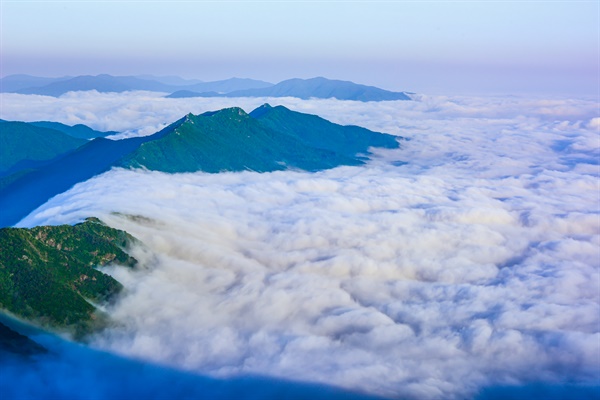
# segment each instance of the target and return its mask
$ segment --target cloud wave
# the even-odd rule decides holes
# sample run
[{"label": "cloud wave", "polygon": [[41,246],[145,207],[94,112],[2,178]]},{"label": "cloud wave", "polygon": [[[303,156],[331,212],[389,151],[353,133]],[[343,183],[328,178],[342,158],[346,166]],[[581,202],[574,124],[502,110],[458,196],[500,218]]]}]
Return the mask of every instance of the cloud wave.
[{"label": "cloud wave", "polygon": [[[598,296],[600,249],[598,138],[593,101],[558,99],[420,97],[416,102],[361,103],[326,100],[269,99],[302,112],[313,112],[340,123],[352,123],[410,138],[399,150],[378,150],[373,160],[364,167],[343,167],[312,174],[299,172],[200,174],[171,174],[115,169],[59,195],[26,218],[20,225],[73,222],[92,215],[143,240],[145,246],[133,250],[145,267],[136,273],[116,266],[108,270],[127,287],[127,293],[110,311],[118,324],[94,339],[94,347],[220,377],[249,373],[331,384],[384,396],[402,398],[457,398],[474,395],[483,387],[496,384],[594,382],[600,369],[600,306]],[[179,113],[186,103],[165,101],[167,113]],[[215,109],[223,105],[204,99],[195,107]],[[244,106],[264,99],[245,100]]]}]

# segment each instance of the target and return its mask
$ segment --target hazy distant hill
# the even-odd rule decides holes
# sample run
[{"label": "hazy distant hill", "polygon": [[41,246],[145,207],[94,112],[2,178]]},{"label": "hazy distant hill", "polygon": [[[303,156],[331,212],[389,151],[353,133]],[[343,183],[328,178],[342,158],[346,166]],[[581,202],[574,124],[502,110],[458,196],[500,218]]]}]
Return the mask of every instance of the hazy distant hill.
[{"label": "hazy distant hill", "polygon": [[207,91],[197,92],[189,90],[179,90],[164,97],[168,98],[183,98],[206,97],[224,97],[223,93],[219,93],[214,91]]},{"label": "hazy distant hill", "polygon": [[77,124],[72,126],[56,122],[44,121],[29,122],[29,124],[34,126],[52,129],[60,131],[70,136],[78,138],[87,139],[93,139],[99,137],[104,137],[117,134],[120,132],[112,131],[98,131],[91,128],[85,125],[81,124]]},{"label": "hazy distant hill", "polygon": [[144,90],[166,92],[173,90],[173,86],[168,85],[158,82],[140,79],[135,77],[119,77],[103,74],[104,75],[92,76],[87,75],[75,77],[64,81],[54,82],[44,86],[38,87],[33,87],[17,90],[16,93],[27,94],[35,94],[51,96],[59,96],[70,91],[80,91],[95,90],[99,92],[123,92],[133,90]]},{"label": "hazy distant hill", "polygon": [[400,146],[396,137],[354,126],[340,126],[314,115],[294,112],[282,106],[274,107],[263,105],[249,114],[238,108],[229,108],[200,115],[189,114],[154,135],[113,141],[102,138],[95,139],[59,158],[55,161],[23,175],[10,176],[10,181],[0,188],[0,226],[12,225],[55,195],[65,191],[77,183],[84,181],[115,166],[155,170],[172,173],[202,171],[213,173],[224,171],[238,171],[249,170],[261,172],[280,170],[290,168],[312,171],[331,168],[341,165],[356,165],[364,162],[364,156],[371,146],[393,148]]},{"label": "hazy distant hill", "polygon": [[138,76],[138,78],[159,82],[168,85],[174,89],[187,90],[195,93],[198,92],[214,91],[218,93],[224,93],[239,90],[243,90],[255,88],[263,88],[273,86],[273,84],[264,81],[246,78],[237,78],[235,77],[223,80],[207,82],[195,79],[184,79],[174,76],[157,77],[150,75]]},{"label": "hazy distant hill", "polygon": [[0,120],[0,176],[15,168],[19,163],[23,164],[21,169],[30,167],[28,163],[33,162],[50,160],[60,155],[73,150],[86,143],[86,139],[76,138],[57,130],[44,127],[39,127],[28,123],[20,122],[12,122]]},{"label": "hazy distant hill", "polygon": [[219,81],[198,83],[194,85],[186,86],[185,90],[196,92],[207,92],[211,91],[219,93],[228,93],[234,91],[241,90],[258,89],[272,87],[274,84],[267,82],[258,80],[243,78],[233,78]]},{"label": "hazy distant hill", "polygon": [[332,80],[320,77],[309,79],[292,79],[283,81],[275,85],[265,88],[241,90],[233,91],[225,94],[207,93],[197,93],[196,96],[188,92],[176,92],[166,97],[176,98],[179,97],[216,97],[220,96],[227,97],[295,97],[303,99],[316,98],[333,98],[341,100],[372,101],[407,100],[411,98],[404,92],[393,92],[370,86],[361,85],[348,81]]},{"label": "hazy distant hill", "polygon": [[142,79],[154,81],[169,85],[176,86],[188,86],[200,83],[203,83],[203,81],[198,79],[185,79],[178,76],[171,75],[167,76],[143,75],[139,75],[135,77]]},{"label": "hazy distant hill", "polygon": [[84,76],[57,78],[42,78],[23,75],[16,75],[8,76],[0,80],[0,89],[4,92],[12,92],[24,94],[37,94],[57,97],[71,91],[82,91],[95,90],[99,92],[122,92],[136,90],[141,90],[172,93],[165,97],[172,98],[208,97],[295,97],[303,99],[316,98],[333,98],[341,100],[371,101],[410,100],[410,96],[405,92],[393,92],[375,87],[358,84],[349,81],[333,80],[320,77],[309,79],[289,79],[276,84],[252,79],[234,78],[210,82],[202,82],[195,80],[186,80],[176,77],[155,77],[147,75],[142,77],[128,76],[113,76],[105,74],[94,76],[88,75]]},{"label": "hazy distant hill", "polygon": [[349,81],[331,80],[320,77],[309,79],[292,79],[281,82],[271,87],[262,89],[252,89],[228,93],[227,97],[261,97],[265,96],[272,97],[297,97],[302,99],[315,98],[335,98],[341,100],[375,101],[396,100],[411,100],[404,92],[392,92],[371,86],[360,85]]},{"label": "hazy distant hill", "polygon": [[[133,76],[114,76],[104,74],[95,76],[88,75],[59,79],[29,77],[25,79],[15,75],[2,78],[2,91],[24,94],[37,94],[57,97],[71,91],[82,91],[95,90],[99,92],[122,92],[136,90],[143,90],[161,92],[171,92],[179,90],[207,91],[226,92],[254,88],[265,88],[273,84],[258,80],[234,78],[212,82],[205,82],[178,80],[171,77],[154,79],[143,79]],[[178,82],[183,84],[173,84],[163,83],[164,79],[173,82]]]},{"label": "hazy distant hill", "polygon": [[21,74],[17,75],[11,75],[0,79],[0,92],[14,92],[32,87],[39,87],[47,85],[56,82],[67,80],[73,77],[68,76],[57,78],[53,78],[39,77]]}]

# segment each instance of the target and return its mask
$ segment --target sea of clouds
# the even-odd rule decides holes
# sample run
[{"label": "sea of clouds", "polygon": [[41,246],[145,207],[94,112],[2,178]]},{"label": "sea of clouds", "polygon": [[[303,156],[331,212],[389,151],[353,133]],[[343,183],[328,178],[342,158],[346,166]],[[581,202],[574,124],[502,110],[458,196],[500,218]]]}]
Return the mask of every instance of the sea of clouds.
[{"label": "sea of clouds", "polygon": [[290,171],[269,173],[175,174],[114,169],[54,198],[20,222],[20,226],[76,222],[95,215],[111,226],[128,231],[143,243],[131,251],[143,264],[136,272],[116,266],[105,269],[127,287],[120,301],[108,308],[116,325],[91,340],[95,348],[216,377],[252,374],[328,384],[390,398],[444,399],[471,397],[485,387],[497,385],[558,384],[595,384],[600,376],[600,121],[596,99],[415,96],[415,101],[370,103],[330,100],[268,99],[165,99],[151,93],[102,94],[82,91],[57,98],[3,94],[2,118],[10,120],[56,120],[67,123],[85,123],[97,129],[123,131],[125,136],[149,134],[190,112],[197,113],[236,105],[250,111],[264,102],[318,115],[338,123],[354,124],[404,137],[400,150],[375,150],[371,161],[362,167],[341,167],[316,173]]}]

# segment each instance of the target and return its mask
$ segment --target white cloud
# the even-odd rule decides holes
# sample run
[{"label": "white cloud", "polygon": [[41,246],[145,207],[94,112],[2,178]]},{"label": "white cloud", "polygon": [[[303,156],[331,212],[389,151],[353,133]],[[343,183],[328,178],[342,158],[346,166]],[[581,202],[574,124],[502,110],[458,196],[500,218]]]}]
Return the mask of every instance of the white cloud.
[{"label": "white cloud", "polygon": [[590,120],[587,125],[589,129],[594,129],[597,131],[600,127],[600,117],[595,117]]},{"label": "white cloud", "polygon": [[[577,121],[589,121],[596,111],[593,101],[510,98],[421,97],[415,102],[362,103],[326,100],[267,99],[300,111],[316,113],[340,123],[352,123],[408,137],[400,150],[381,150],[366,167],[342,167],[312,174],[299,172],[202,174],[168,174],[115,169],[57,196],[23,221],[22,225],[71,222],[93,215],[140,238],[147,247],[133,249],[145,267],[137,272],[114,266],[108,270],[127,287],[127,293],[111,310],[118,325],[93,339],[95,347],[216,376],[252,373],[332,384],[391,397],[456,398],[472,395],[488,384],[528,382],[593,382],[600,369],[598,276],[600,267],[600,233],[596,131]],[[237,104],[249,110],[266,99],[212,99],[175,100],[147,98],[148,116],[162,104],[152,124],[169,122],[185,114]],[[131,123],[143,121],[140,94],[125,94],[121,104],[131,102]],[[117,110],[94,113],[113,122]],[[150,220],[126,218],[124,214],[145,216]]]}]

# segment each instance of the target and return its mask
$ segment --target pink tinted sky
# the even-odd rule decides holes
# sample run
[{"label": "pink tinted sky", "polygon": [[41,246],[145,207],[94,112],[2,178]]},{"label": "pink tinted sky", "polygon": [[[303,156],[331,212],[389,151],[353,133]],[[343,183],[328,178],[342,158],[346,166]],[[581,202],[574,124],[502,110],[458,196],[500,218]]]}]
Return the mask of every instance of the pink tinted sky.
[{"label": "pink tinted sky", "polygon": [[143,74],[174,75],[205,80],[225,79],[233,76],[254,78],[275,82],[293,77],[323,76],[379,86],[390,89],[432,93],[521,93],[597,95],[599,82],[599,3],[595,1],[402,1],[389,2],[363,1],[182,1],[55,1],[1,0],[2,76],[19,73],[46,76],[93,74],[134,75]]}]

